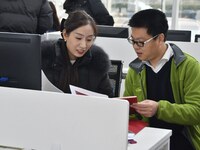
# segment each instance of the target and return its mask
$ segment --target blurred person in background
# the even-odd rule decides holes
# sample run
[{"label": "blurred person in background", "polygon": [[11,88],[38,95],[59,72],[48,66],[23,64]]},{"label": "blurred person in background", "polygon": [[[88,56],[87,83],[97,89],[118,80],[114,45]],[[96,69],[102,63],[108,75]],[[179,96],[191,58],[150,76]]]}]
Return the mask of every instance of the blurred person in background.
[{"label": "blurred person in background", "polygon": [[92,16],[95,21],[97,25],[106,25],[113,26],[114,24],[114,20],[112,16],[110,15],[108,11],[105,7],[101,0],[66,0],[63,5],[63,7],[66,11],[66,13],[69,13],[75,10],[84,10],[91,16]]},{"label": "blurred person in background", "polygon": [[53,12],[53,25],[52,29],[49,30],[49,32],[52,31],[60,31],[60,22],[58,17],[56,8],[53,2],[51,1],[49,1],[49,3]]},{"label": "blurred person in background", "polygon": [[42,34],[52,28],[53,24],[53,19],[52,10],[47,0],[1,0],[0,3],[0,32],[8,32],[29,33]]}]

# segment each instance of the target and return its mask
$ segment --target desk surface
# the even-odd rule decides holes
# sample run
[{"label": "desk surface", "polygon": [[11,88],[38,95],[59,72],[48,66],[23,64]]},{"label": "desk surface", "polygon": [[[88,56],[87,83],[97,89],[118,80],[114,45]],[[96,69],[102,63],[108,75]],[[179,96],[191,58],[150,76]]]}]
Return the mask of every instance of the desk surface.
[{"label": "desk surface", "polygon": [[169,140],[170,136],[172,135],[172,131],[171,130],[155,128],[147,127],[143,128],[138,134],[135,135],[134,140],[138,143],[134,144],[129,144],[128,146],[128,150],[153,150],[157,149],[157,148],[168,140]]}]

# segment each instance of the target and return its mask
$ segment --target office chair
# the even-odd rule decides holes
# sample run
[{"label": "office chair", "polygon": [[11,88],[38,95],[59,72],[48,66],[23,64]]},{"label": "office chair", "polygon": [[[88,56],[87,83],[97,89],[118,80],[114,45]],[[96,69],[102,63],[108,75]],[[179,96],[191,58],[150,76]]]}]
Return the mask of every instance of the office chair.
[{"label": "office chair", "polygon": [[123,61],[119,60],[111,60],[111,66],[109,72],[109,79],[110,77],[111,84],[113,88],[114,93],[114,97],[118,97],[120,96],[120,92],[122,77]]}]

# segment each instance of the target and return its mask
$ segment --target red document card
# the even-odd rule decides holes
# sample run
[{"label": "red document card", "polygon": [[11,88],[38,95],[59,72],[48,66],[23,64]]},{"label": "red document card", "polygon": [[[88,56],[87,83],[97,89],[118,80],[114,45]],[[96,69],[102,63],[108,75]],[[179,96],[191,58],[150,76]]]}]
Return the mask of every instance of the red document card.
[{"label": "red document card", "polygon": [[134,103],[137,103],[137,96],[129,96],[125,97],[119,97],[119,99],[123,99],[129,101],[129,103],[130,105]]},{"label": "red document card", "polygon": [[[138,102],[137,97],[138,96],[129,96],[125,97],[119,97],[119,99],[123,99],[129,101],[129,103],[130,105],[134,103],[137,103]],[[130,114],[133,114],[135,112],[134,108],[130,107]]]}]

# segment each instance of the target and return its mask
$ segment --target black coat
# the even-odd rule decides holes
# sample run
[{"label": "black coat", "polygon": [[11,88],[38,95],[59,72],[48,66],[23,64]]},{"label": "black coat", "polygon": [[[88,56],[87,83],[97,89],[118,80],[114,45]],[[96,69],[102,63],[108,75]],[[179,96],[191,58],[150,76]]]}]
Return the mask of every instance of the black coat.
[{"label": "black coat", "polygon": [[[69,89],[69,84],[70,84],[99,93],[108,95],[109,97],[113,97],[113,89],[112,89],[108,75],[108,71],[110,67],[110,61],[107,54],[103,51],[100,47],[93,45],[87,53],[82,57],[76,60],[76,62],[72,65],[70,62],[69,57],[67,52],[66,43],[62,40],[64,39],[60,39],[57,41],[46,41],[42,42],[42,67],[43,71],[47,77],[53,84],[64,92],[67,93],[71,93]],[[65,77],[70,75],[69,83],[65,88],[65,89],[62,88],[62,84],[64,80],[69,80]],[[63,73],[67,67],[68,66],[69,71],[68,69],[67,75]],[[75,79],[77,75],[78,82],[74,81],[74,77]],[[74,74],[77,70],[78,75]]]},{"label": "black coat", "polygon": [[114,25],[114,21],[113,17],[109,14],[108,10],[106,9],[104,5],[101,1],[102,0],[66,0],[63,5],[63,7],[66,11],[66,13],[69,13],[75,10],[84,10],[95,20],[96,24],[101,25],[108,25],[112,26]]},{"label": "black coat", "polygon": [[47,30],[51,29],[53,25],[53,21],[52,10],[47,0],[0,0],[0,31],[3,32],[10,32],[31,33],[35,33],[42,34],[46,32]]}]

